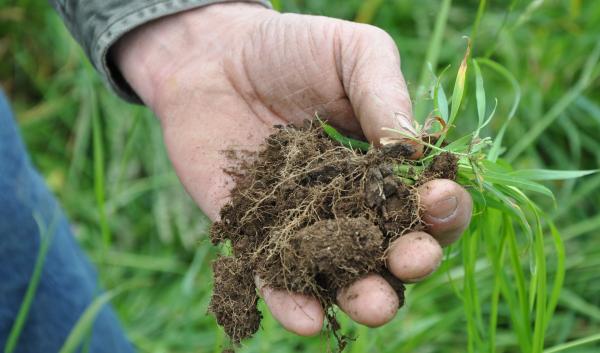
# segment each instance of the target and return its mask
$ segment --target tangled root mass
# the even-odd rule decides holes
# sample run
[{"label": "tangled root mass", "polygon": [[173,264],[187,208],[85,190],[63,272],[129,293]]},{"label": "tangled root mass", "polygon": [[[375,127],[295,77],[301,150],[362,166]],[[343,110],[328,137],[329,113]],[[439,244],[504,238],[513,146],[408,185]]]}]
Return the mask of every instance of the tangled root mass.
[{"label": "tangled root mass", "polygon": [[[213,264],[215,286],[209,309],[233,342],[237,343],[255,333],[259,327],[261,315],[257,308],[258,298],[254,279],[257,275],[263,284],[270,287],[314,296],[320,301],[326,312],[330,313],[337,291],[369,273],[378,272],[391,281],[403,304],[403,285],[388,274],[384,266],[384,252],[390,242],[409,231],[425,229],[419,214],[416,187],[434,178],[454,179],[456,174],[456,159],[448,154],[440,154],[420,173],[415,172],[419,163],[406,159],[414,152],[410,146],[399,145],[389,146],[364,153],[343,147],[325,135],[319,124],[313,122],[299,128],[293,126],[281,127],[266,139],[260,152],[235,156],[237,169],[229,171],[236,183],[232,191],[231,201],[221,210],[221,220],[213,225],[210,238],[214,244],[231,241],[232,255],[219,257]],[[400,177],[395,170],[400,165],[409,167]],[[336,328],[335,318],[329,314],[330,328]]]}]

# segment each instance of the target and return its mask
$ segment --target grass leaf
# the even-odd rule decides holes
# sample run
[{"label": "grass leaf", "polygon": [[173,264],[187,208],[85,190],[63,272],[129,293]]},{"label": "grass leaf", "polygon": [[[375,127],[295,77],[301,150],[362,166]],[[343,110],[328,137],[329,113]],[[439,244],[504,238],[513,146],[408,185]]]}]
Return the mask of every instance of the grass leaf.
[{"label": "grass leaf", "polygon": [[563,180],[574,179],[593,174],[598,173],[600,170],[558,170],[536,169],[523,169],[520,170],[509,172],[507,176],[512,177],[521,178],[531,180],[543,181],[556,180]]},{"label": "grass leaf", "polygon": [[[464,95],[465,87],[466,76],[471,49],[471,43],[470,39],[466,37],[467,41],[467,47],[459,68],[457,74],[451,100],[451,107],[450,116],[448,122],[449,126],[453,124],[455,120],[457,115]],[[444,140],[441,137],[440,140]]]},{"label": "grass leaf", "polygon": [[58,353],[73,353],[77,351],[79,347],[87,337],[88,334],[94,323],[97,316],[105,305],[114,297],[122,291],[119,290],[112,290],[104,293],[98,297],[88,306],[75,325]]},{"label": "grass leaf", "polygon": [[536,120],[536,122],[529,130],[527,134],[514,145],[506,156],[507,160],[512,161],[536,141],[539,137],[569,106],[573,102],[577,99],[594,79],[600,75],[600,70],[596,70],[598,62],[600,59],[600,41],[598,41],[594,49],[587,59],[579,80],[576,85],[560,98],[544,116]]},{"label": "grass leaf", "polygon": [[40,214],[35,213],[33,217],[37,225],[40,239],[40,244],[32,274],[30,279],[22,302],[4,347],[4,353],[9,353],[14,352],[17,346],[20,335],[25,324],[40,281],[47,254],[49,250],[53,240],[59,215],[57,207],[48,226],[44,220]]},{"label": "grass leaf", "polygon": [[511,108],[505,121],[494,139],[494,143],[488,154],[487,160],[496,161],[502,151],[502,142],[507,129],[508,125],[516,113],[516,111],[521,99],[521,89],[519,84],[514,75],[503,66],[498,63],[486,58],[479,58],[475,60],[478,64],[486,66],[500,75],[511,84],[513,91],[513,102]]},{"label": "grass leaf", "polygon": [[430,64],[429,67],[432,75],[436,82],[433,92],[434,111],[437,111],[442,119],[447,123],[449,117],[447,96],[443,87],[442,78],[445,73],[450,67],[450,65],[446,66],[441,72],[439,76],[436,75]]},{"label": "grass leaf", "polygon": [[370,144],[366,142],[350,138],[343,135],[333,127],[325,122],[319,119],[321,125],[324,131],[330,138],[348,148],[359,150],[366,152],[371,148]]},{"label": "grass leaf", "polygon": [[490,182],[496,184],[507,185],[516,187],[520,189],[527,190],[539,193],[549,197],[553,199],[553,194],[551,190],[546,187],[542,185],[527,179],[514,177],[506,174],[487,171],[485,174],[485,179]]},{"label": "grass leaf", "polygon": [[552,347],[543,351],[543,353],[555,353],[562,352],[568,350],[574,352],[572,349],[595,342],[600,341],[600,333],[596,334],[585,337]]},{"label": "grass leaf", "polygon": [[484,85],[483,78],[481,74],[481,70],[476,60],[471,60],[473,65],[476,79],[476,98],[478,117],[478,131],[483,124],[485,119],[486,103],[486,98]]},{"label": "grass leaf", "polygon": [[[437,12],[436,20],[433,32],[428,41],[429,44],[427,50],[425,58],[419,77],[417,88],[417,96],[423,95],[429,86],[428,73],[428,67],[433,67],[434,71],[437,67],[441,50],[443,46],[442,42],[448,20],[452,0],[443,0]],[[415,116],[422,123],[425,119],[426,113],[423,112],[424,108],[423,102],[419,100],[415,105]]]}]

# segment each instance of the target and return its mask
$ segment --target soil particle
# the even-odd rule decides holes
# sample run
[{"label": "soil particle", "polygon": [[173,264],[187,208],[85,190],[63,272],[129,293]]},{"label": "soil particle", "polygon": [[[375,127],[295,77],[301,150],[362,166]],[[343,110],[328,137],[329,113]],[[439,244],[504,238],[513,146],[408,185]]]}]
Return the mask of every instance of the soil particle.
[{"label": "soil particle", "polygon": [[[236,161],[237,168],[228,171],[235,181],[230,202],[221,209],[221,221],[214,224],[211,230],[211,239],[214,244],[230,241],[233,251],[232,256],[218,258],[213,264],[215,286],[209,309],[235,344],[252,335],[259,327],[261,316],[256,307],[258,299],[253,276],[258,275],[264,284],[273,288],[311,295],[318,299],[327,313],[327,326],[343,348],[346,338],[338,334],[339,324],[329,309],[334,303],[337,291],[369,273],[379,272],[392,286],[397,293],[402,307],[404,300],[404,285],[386,270],[383,262],[384,252],[390,242],[409,231],[425,229],[425,225],[419,216],[416,187],[433,178],[456,178],[456,158],[448,154],[438,155],[428,164],[420,175],[415,171],[423,169],[419,163],[405,159],[414,153],[414,146],[390,145],[364,153],[340,146],[325,135],[318,123],[312,122],[301,127],[281,127],[265,140],[262,150],[254,154],[232,152],[227,155]],[[394,168],[399,165],[408,166],[408,172],[397,176]]]}]

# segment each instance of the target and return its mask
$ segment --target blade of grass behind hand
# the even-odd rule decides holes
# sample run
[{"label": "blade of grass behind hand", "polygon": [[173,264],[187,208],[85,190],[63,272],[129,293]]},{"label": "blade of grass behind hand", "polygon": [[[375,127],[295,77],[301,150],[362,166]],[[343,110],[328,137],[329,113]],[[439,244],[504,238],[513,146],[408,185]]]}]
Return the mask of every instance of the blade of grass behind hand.
[{"label": "blade of grass behind hand", "polygon": [[96,93],[92,89],[90,93],[92,112],[92,132],[93,154],[94,188],[99,218],[102,240],[103,251],[106,252],[110,246],[111,240],[110,229],[106,213],[105,202],[105,183],[104,160],[104,148],[102,126],[100,119],[100,115]]},{"label": "blade of grass behind hand", "polygon": [[494,139],[494,142],[488,154],[487,160],[496,161],[499,156],[501,151],[503,138],[509,123],[515,115],[516,111],[521,99],[521,90],[518,82],[512,73],[503,66],[489,59],[481,58],[474,60],[479,64],[486,66],[505,78],[512,86],[514,93],[513,103],[504,123]]},{"label": "blade of grass behind hand", "polygon": [[548,349],[544,350],[544,353],[555,353],[564,351],[568,350],[572,352],[576,352],[570,349],[592,343],[600,340],[600,333],[593,335],[562,344],[553,347]]},{"label": "blade of grass behind hand", "polygon": [[563,180],[574,179],[593,174],[598,173],[600,170],[557,170],[535,169],[523,169],[515,171],[507,173],[507,176],[512,177],[516,177],[530,180],[535,181],[540,181]]},{"label": "blade of grass behind hand", "polygon": [[532,345],[531,339],[530,318],[530,308],[527,293],[525,276],[521,266],[521,261],[515,233],[511,226],[508,235],[508,245],[511,267],[515,280],[512,287],[516,287],[518,301],[517,312],[512,312],[512,320],[519,335],[521,348],[525,351],[529,352]]},{"label": "blade of grass behind hand", "polygon": [[[566,270],[565,261],[565,250],[564,243],[558,230],[553,223],[550,223],[550,230],[552,237],[556,255],[556,264],[554,281],[547,307],[546,318],[552,318],[558,302],[564,282]],[[550,320],[547,320],[545,330],[546,330]]]},{"label": "blade of grass behind hand", "polygon": [[547,303],[547,289],[546,256],[544,246],[544,237],[541,224],[540,214],[534,211],[534,216],[536,219],[534,248],[533,255],[534,253],[536,266],[532,278],[532,282],[535,282],[536,287],[535,312],[535,317],[533,337],[532,352],[542,352],[544,346],[545,332],[551,317],[546,316],[548,308]]},{"label": "blade of grass behind hand", "polygon": [[380,7],[384,0],[367,0],[362,2],[362,4],[358,10],[354,21],[361,23],[372,23],[375,16]]},{"label": "blade of grass behind hand", "polygon": [[[464,293],[463,306],[464,304],[467,323],[468,341],[468,352],[479,352],[482,348],[482,341],[479,333],[483,331],[482,319],[477,287],[475,266],[478,255],[478,245],[479,231],[467,232],[467,238],[463,237],[462,241],[463,249],[462,248],[465,278],[464,279]],[[476,229],[480,229],[479,224],[477,224]]]},{"label": "blade of grass behind hand", "polygon": [[449,118],[448,107],[448,103],[446,95],[441,81],[444,74],[451,66],[446,66],[442,71],[438,77],[430,65],[429,68],[433,77],[436,82],[433,92],[434,111],[437,111],[441,117],[447,123]]},{"label": "blade of grass behind hand", "polygon": [[[128,284],[116,289],[104,293],[93,300],[82,314],[70,333],[60,350],[59,353],[71,353],[76,352],[79,347],[87,337],[94,323],[97,316],[106,304],[117,295],[121,293],[128,288],[132,288],[133,284]],[[137,282],[134,286],[140,286]]]},{"label": "blade of grass behind hand", "polygon": [[[443,0],[443,1],[439,8],[432,36],[428,39],[429,43],[424,62],[419,77],[416,96],[419,97],[423,96],[428,86],[428,67],[431,66],[435,72],[436,70],[442,46],[442,41],[448,19],[452,1],[450,0]],[[415,107],[415,119],[422,124],[427,114],[427,113],[423,111],[426,105],[421,100],[417,100]]]},{"label": "blade of grass behind hand", "polygon": [[56,225],[58,220],[59,214],[55,211],[50,224],[46,226],[41,214],[34,213],[33,217],[37,225],[40,238],[40,244],[32,275],[30,279],[22,302],[13,325],[10,332],[4,348],[4,353],[11,353],[16,349],[20,335],[25,324],[41,278],[42,272],[48,251],[52,243],[56,229]]},{"label": "blade of grass behind hand", "polygon": [[477,130],[479,130],[483,124],[485,119],[486,103],[485,89],[484,87],[483,78],[481,74],[481,70],[476,60],[472,60],[473,65],[476,79],[476,98],[478,117],[478,126]]},{"label": "blade of grass behind hand", "polygon": [[491,209],[485,209],[486,216],[482,218],[482,234],[493,234],[497,232],[503,236],[499,237],[492,237],[485,240],[487,256],[494,270],[493,288],[490,300],[489,327],[488,340],[488,349],[490,353],[496,352],[496,336],[498,321],[498,315],[502,282],[503,265],[505,256],[506,232],[504,232],[505,227],[499,212]]},{"label": "blade of grass behind hand", "polygon": [[[465,38],[467,39],[467,47],[465,53],[458,70],[453,90],[451,101],[451,108],[448,124],[451,128],[456,118],[462,102],[465,90],[466,77],[470,55],[471,49],[471,42],[469,38]],[[442,134],[436,144],[437,146],[441,146],[447,134]]]},{"label": "blade of grass behind hand", "polygon": [[561,114],[571,103],[575,101],[595,78],[600,74],[600,70],[597,70],[597,64],[600,58],[600,41],[598,41],[594,49],[586,61],[582,73],[578,82],[560,99],[553,105],[551,109],[532,126],[528,133],[521,138],[517,142],[510,150],[506,157],[509,162],[512,161],[528,148]]}]

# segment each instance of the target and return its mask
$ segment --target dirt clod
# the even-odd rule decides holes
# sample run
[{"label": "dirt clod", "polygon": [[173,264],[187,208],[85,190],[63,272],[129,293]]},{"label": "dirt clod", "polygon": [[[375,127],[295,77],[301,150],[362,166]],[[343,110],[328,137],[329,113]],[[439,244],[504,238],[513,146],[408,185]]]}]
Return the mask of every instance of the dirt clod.
[{"label": "dirt clod", "polygon": [[[265,140],[263,148],[255,154],[231,154],[237,161],[237,169],[229,171],[236,183],[232,191],[231,201],[221,210],[221,221],[214,224],[211,231],[211,240],[216,244],[230,241],[233,252],[231,256],[219,257],[213,264],[215,286],[209,309],[235,344],[258,331],[261,318],[256,306],[258,300],[253,277],[258,276],[263,284],[273,288],[311,295],[318,299],[327,313],[328,327],[339,341],[341,349],[346,339],[337,333],[339,325],[329,309],[334,304],[337,291],[369,273],[378,272],[388,280],[399,296],[401,306],[404,301],[404,286],[384,268],[384,252],[390,242],[409,231],[422,230],[426,227],[420,217],[415,188],[433,178],[456,178],[456,159],[447,153],[437,156],[426,165],[406,159],[414,152],[414,147],[401,145],[369,150],[365,153],[343,147],[325,135],[317,122],[298,127],[281,127]],[[404,166],[400,172],[396,166]]]},{"label": "dirt clod", "polygon": [[262,316],[257,308],[258,297],[256,292],[253,277],[247,275],[249,269],[245,269],[242,260],[234,257],[220,257],[213,262],[214,290],[209,309],[215,316],[218,324],[221,325],[234,343],[239,343],[242,339],[250,336],[258,330]]},{"label": "dirt clod", "polygon": [[379,228],[364,217],[321,220],[299,230],[278,244],[280,248],[279,256],[260,259],[255,273],[275,288],[283,288],[296,292],[315,295],[320,298],[332,303],[338,289],[345,287],[357,278],[379,269],[383,255],[383,236]]}]

